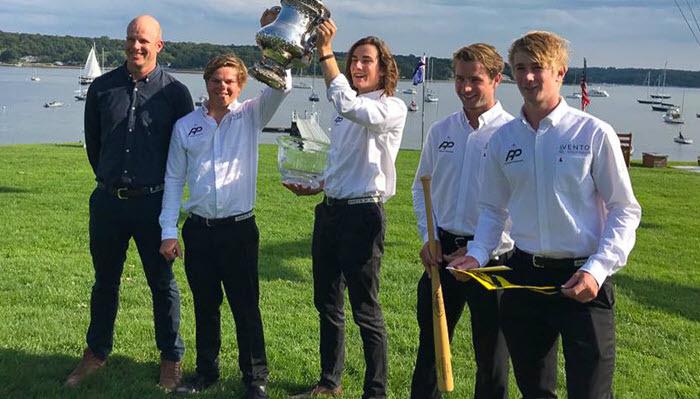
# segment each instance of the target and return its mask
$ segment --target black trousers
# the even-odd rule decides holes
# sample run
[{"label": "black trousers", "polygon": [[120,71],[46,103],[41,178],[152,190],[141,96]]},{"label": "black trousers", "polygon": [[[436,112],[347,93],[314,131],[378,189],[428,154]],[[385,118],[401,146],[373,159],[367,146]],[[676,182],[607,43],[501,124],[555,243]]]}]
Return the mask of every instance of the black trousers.
[{"label": "black trousers", "polygon": [[[460,319],[466,303],[469,307],[471,321],[472,337],[476,366],[476,372],[474,398],[508,398],[508,388],[509,355],[504,337],[501,331],[498,315],[500,292],[484,290],[476,281],[461,282],[455,279],[453,275],[442,266],[439,270],[450,342],[456,326]],[[431,281],[426,271],[418,282],[417,295],[417,317],[419,328],[419,343],[417,357],[412,380],[411,399],[430,399],[442,397],[437,387],[434,349],[432,292]],[[439,236],[443,254],[449,254],[466,245],[467,239],[456,237],[441,230]],[[502,264],[503,257],[500,262],[495,260],[491,265]]]},{"label": "black trousers", "polygon": [[91,318],[86,337],[88,347],[100,358],[106,358],[112,350],[113,344],[114,326],[118,308],[120,282],[130,238],[134,238],[142,263],[146,278],[152,295],[156,345],[164,359],[179,361],[184,353],[184,345],[178,333],[180,318],[180,299],[179,292],[170,264],[160,255],[161,231],[158,219],[161,209],[162,193],[154,194],[123,200],[101,189],[95,189],[90,198],[90,218],[89,223],[90,247],[95,275],[95,282],[92,288],[91,299]]},{"label": "black trousers", "polygon": [[383,205],[374,203],[353,205],[326,205],[322,203],[316,206],[312,247],[314,288],[314,302],[320,318],[320,343],[321,371],[320,384],[332,388],[339,387],[344,366],[345,351],[344,346],[344,290],[347,285],[354,320],[360,330],[366,364],[363,399],[382,399],[386,397],[387,375],[387,335],[378,296],[380,279],[380,268],[384,247],[385,219]]},{"label": "black trousers", "polygon": [[[557,294],[549,296],[525,290],[505,290],[502,299],[502,325],[512,359],[516,381],[524,398],[556,398],[557,374],[557,354],[558,340],[561,335],[565,362],[568,398],[572,399],[585,398],[593,399],[612,398],[612,385],[615,356],[614,295],[612,282],[610,276],[604,283],[595,299],[587,303],[581,303]],[[513,280],[519,283],[561,286],[576,270],[556,270],[536,268],[516,253],[507,263],[514,271]]]},{"label": "black trousers", "polygon": [[258,254],[259,244],[259,231],[253,217],[231,224],[208,227],[188,219],[183,226],[183,238],[185,246],[185,267],[188,280],[193,295],[196,325],[196,370],[198,374],[213,379],[219,379],[219,363],[218,358],[221,346],[220,306],[225,292],[235,323],[238,348],[238,362],[244,384],[249,385],[265,385],[268,375],[263,328],[259,305]]}]

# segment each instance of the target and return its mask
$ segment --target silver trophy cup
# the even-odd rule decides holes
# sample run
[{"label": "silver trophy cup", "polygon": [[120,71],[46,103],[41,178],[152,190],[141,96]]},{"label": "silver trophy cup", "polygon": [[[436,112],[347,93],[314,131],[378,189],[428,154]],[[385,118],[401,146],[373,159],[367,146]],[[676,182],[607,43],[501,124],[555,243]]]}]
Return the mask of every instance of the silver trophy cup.
[{"label": "silver trophy cup", "polygon": [[273,88],[280,89],[286,89],[285,76],[285,70],[293,66],[302,67],[310,63],[311,55],[315,46],[315,29],[325,19],[330,18],[330,13],[321,0],[281,0],[281,10],[274,22],[261,28],[256,35],[256,41],[263,54],[263,60],[255,63],[250,72],[253,77]]}]

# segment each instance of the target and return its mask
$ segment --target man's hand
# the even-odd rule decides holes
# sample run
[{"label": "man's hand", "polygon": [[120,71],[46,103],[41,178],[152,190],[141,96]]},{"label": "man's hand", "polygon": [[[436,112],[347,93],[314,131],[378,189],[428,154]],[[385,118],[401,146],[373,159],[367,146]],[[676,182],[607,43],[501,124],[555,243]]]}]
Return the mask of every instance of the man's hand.
[{"label": "man's hand", "polygon": [[457,250],[450,254],[443,255],[443,260],[448,264],[456,260],[461,257],[464,257],[466,253],[466,247],[461,247],[457,249]]},{"label": "man's hand", "polygon": [[592,300],[597,296],[599,289],[596,279],[589,273],[585,271],[577,271],[561,288],[561,293],[565,296],[582,303],[586,303]]},{"label": "man's hand", "polygon": [[319,193],[323,191],[323,181],[318,188],[311,188],[300,184],[283,182],[282,185],[294,193],[298,196],[303,196],[314,195]]},{"label": "man's hand", "polygon": [[[480,267],[479,263],[474,257],[466,255],[458,258],[449,263],[448,267],[460,270],[468,270]],[[466,281],[468,280],[467,276],[451,271],[454,277],[459,281]]]},{"label": "man's hand", "polygon": [[170,262],[175,260],[175,258],[182,257],[182,252],[177,239],[166,239],[162,241],[159,252],[166,260]]},{"label": "man's hand", "polygon": [[333,53],[332,46],[332,42],[336,34],[337,28],[332,19],[327,19],[322,22],[316,29],[317,36],[316,41],[316,46],[319,51],[319,54],[324,55],[331,54]]},{"label": "man's hand", "polygon": [[437,255],[435,259],[431,256],[429,246],[429,242],[425,243],[419,253],[421,261],[429,278],[430,276],[430,267],[439,267],[439,261],[442,257],[441,245],[439,241],[436,241],[436,249]]},{"label": "man's hand", "polygon": [[281,10],[281,6],[274,6],[270,8],[265,10],[262,15],[260,19],[260,26],[263,27],[273,22],[274,22],[278,15]]}]

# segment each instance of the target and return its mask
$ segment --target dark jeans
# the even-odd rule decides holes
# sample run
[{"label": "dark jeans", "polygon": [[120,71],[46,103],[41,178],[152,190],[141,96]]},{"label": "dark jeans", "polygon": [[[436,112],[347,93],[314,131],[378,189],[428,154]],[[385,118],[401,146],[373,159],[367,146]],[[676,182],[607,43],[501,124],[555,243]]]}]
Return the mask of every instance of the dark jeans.
[{"label": "dark jeans", "polygon": [[189,284],[193,295],[196,325],[196,347],[197,351],[196,368],[198,374],[213,379],[219,379],[219,363],[218,358],[221,346],[220,306],[225,292],[235,323],[238,348],[238,362],[244,384],[249,385],[265,385],[268,376],[263,327],[259,305],[258,254],[259,244],[259,233],[254,217],[233,224],[208,227],[188,219],[183,226],[183,236],[185,247],[185,268]]},{"label": "dark jeans", "polygon": [[180,318],[180,296],[171,265],[160,255],[161,231],[158,218],[161,209],[162,193],[154,194],[123,200],[101,189],[95,189],[90,198],[90,219],[89,223],[90,247],[95,273],[95,282],[92,289],[91,302],[91,318],[86,338],[88,347],[100,358],[106,358],[112,350],[114,326],[118,308],[120,282],[130,237],[134,239],[143,265],[144,272],[152,294],[156,344],[164,359],[179,361],[184,353],[184,345],[178,333]]},{"label": "dark jeans", "polygon": [[[509,355],[504,337],[501,331],[498,315],[500,292],[484,290],[476,281],[458,282],[450,272],[444,269],[445,263],[440,269],[440,277],[449,337],[450,341],[464,309],[465,303],[469,306],[472,334],[472,341],[475,355],[476,371],[474,398],[508,398],[508,388]],[[411,399],[433,399],[443,397],[437,388],[434,347],[432,289],[428,274],[424,272],[418,284],[417,295],[417,318],[420,332],[418,352],[411,387]],[[465,239],[460,238],[460,246],[456,245],[454,236],[441,231],[440,240],[443,254],[449,254],[455,251],[461,246],[465,246],[469,238]],[[491,265],[503,264],[494,260]]]},{"label": "dark jeans", "polygon": [[[511,355],[517,383],[524,398],[556,398],[557,374],[557,354],[558,340],[561,335],[565,362],[568,398],[573,399],[583,398],[592,399],[611,398],[615,356],[614,294],[610,276],[604,283],[595,299],[585,304],[559,295],[545,295],[525,290],[505,290],[502,299],[502,325]],[[513,282],[537,285],[563,285],[576,270],[552,270],[535,268],[516,255],[507,264],[514,269]]]},{"label": "dark jeans", "polygon": [[347,285],[354,320],[360,330],[366,364],[363,399],[380,399],[386,397],[387,375],[387,335],[378,296],[380,279],[380,268],[384,247],[385,218],[383,204],[338,205],[330,206],[323,204],[316,205],[314,231],[312,247],[314,288],[314,302],[320,317],[321,384],[331,388],[339,387],[344,366],[345,351],[344,346],[344,290]]}]

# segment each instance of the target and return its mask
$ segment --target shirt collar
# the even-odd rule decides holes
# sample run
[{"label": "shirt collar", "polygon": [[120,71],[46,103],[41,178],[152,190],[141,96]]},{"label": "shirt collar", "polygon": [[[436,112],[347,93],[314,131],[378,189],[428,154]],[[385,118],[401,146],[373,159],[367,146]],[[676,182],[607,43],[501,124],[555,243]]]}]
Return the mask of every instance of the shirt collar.
[{"label": "shirt collar", "polygon": [[[229,111],[227,115],[231,113],[240,107],[241,104],[238,100],[238,99],[233,102],[227,107]],[[209,100],[207,99],[202,103],[201,108],[204,115],[208,115],[208,106]]]},{"label": "shirt collar", "polygon": [[504,111],[500,101],[496,101],[495,105],[488,110],[483,113],[478,117],[479,125],[476,129],[472,128],[466,115],[464,109],[462,109],[461,116],[462,121],[465,125],[469,127],[470,131],[474,131],[480,129],[487,124],[491,123],[499,117]]},{"label": "shirt collar", "polygon": [[[156,64],[155,68],[147,75],[143,78],[138,81],[148,83],[158,78],[162,74],[162,70],[159,64]],[[129,80],[129,81],[133,81],[131,74],[128,69],[125,61],[124,66],[124,68],[126,75]]]},{"label": "shirt collar", "polygon": [[[560,97],[559,104],[546,116],[540,122],[540,129],[544,126],[551,127],[555,127],[561,120],[570,110],[569,106],[563,97]],[[532,129],[524,114],[523,108],[522,107],[518,118],[527,126]]]}]

